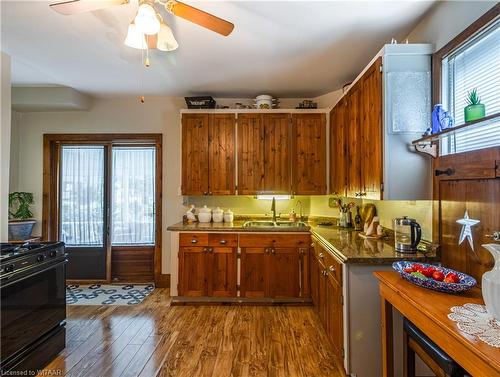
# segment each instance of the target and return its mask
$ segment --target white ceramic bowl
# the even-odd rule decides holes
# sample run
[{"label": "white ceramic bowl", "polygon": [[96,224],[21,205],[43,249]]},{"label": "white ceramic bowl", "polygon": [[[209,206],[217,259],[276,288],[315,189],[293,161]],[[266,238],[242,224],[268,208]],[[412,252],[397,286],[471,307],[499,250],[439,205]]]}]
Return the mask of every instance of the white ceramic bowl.
[{"label": "white ceramic bowl", "polygon": [[209,212],[200,212],[198,215],[198,219],[200,223],[207,223],[211,222],[212,216],[213,215]]}]

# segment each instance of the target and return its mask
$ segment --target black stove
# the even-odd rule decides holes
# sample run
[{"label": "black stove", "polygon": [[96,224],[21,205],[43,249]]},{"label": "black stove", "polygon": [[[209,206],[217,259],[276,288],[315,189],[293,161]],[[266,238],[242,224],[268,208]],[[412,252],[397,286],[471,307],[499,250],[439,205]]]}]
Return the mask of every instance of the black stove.
[{"label": "black stove", "polygon": [[57,355],[65,346],[65,332],[66,304],[65,291],[67,258],[64,243],[60,242],[44,242],[42,243],[10,244],[4,243],[0,244],[0,313],[1,317],[0,366],[1,375],[32,375],[33,371],[41,369]]}]

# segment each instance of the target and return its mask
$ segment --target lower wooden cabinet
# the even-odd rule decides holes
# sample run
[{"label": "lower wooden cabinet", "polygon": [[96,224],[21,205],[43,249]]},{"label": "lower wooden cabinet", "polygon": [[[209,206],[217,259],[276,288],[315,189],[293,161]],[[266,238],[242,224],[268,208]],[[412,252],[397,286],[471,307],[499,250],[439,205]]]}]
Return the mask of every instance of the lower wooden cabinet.
[{"label": "lower wooden cabinet", "polygon": [[268,247],[244,247],[241,253],[241,276],[240,289],[242,297],[260,297],[283,298],[300,297],[300,288],[299,284],[300,266],[299,260],[300,256],[300,251],[296,248]]},{"label": "lower wooden cabinet", "polygon": [[[178,291],[179,296],[203,297],[234,297],[239,296],[249,298],[308,298],[310,294],[309,263],[309,252],[310,236],[306,234],[291,235],[277,234],[244,234],[190,233],[181,233],[179,239],[179,268]],[[238,283],[238,257],[240,257],[239,274],[239,286]],[[238,244],[242,252],[238,256]]]},{"label": "lower wooden cabinet", "polygon": [[[237,236],[233,235],[215,234],[201,234],[197,233],[189,234],[181,234],[180,240],[179,257],[179,283],[178,290],[180,296],[184,296],[199,297],[203,296],[216,297],[232,297],[236,296],[237,290],[236,284],[237,274]],[[197,245],[195,246],[183,246],[185,245]]]},{"label": "lower wooden cabinet", "polygon": [[342,360],[344,356],[343,345],[343,301],[342,270],[342,264],[338,261],[325,250],[314,240],[310,254],[310,265],[311,295],[314,305],[317,311],[323,326],[334,348],[339,360]]}]

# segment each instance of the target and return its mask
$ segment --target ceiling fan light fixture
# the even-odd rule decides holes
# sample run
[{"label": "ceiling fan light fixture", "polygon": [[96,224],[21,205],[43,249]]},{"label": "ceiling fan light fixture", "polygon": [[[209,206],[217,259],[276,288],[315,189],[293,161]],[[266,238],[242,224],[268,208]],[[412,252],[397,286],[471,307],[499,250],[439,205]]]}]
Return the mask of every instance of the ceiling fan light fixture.
[{"label": "ceiling fan light fixture", "polygon": [[175,38],[171,29],[165,22],[161,22],[159,32],[158,31],[157,49],[163,51],[172,51],[177,49],[179,45]]},{"label": "ceiling fan light fixture", "polygon": [[154,7],[147,3],[142,3],[139,7],[134,22],[139,30],[144,34],[148,35],[152,35],[157,34],[160,29],[160,22],[157,16]]},{"label": "ceiling fan light fixture", "polygon": [[145,36],[138,28],[134,22],[133,22],[129,24],[127,35],[125,39],[124,44],[130,47],[137,49],[146,49],[147,47]]}]

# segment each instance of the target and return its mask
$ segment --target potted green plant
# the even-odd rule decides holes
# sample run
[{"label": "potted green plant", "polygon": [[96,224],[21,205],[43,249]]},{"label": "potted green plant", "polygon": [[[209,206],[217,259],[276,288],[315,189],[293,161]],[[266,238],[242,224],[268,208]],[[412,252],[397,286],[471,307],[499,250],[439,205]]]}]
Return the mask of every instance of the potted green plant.
[{"label": "potted green plant", "polygon": [[477,93],[477,89],[475,87],[473,90],[468,92],[467,101],[468,105],[464,109],[464,114],[465,122],[469,122],[475,120],[483,118],[485,115],[485,105],[480,102],[480,98]]},{"label": "potted green plant", "polygon": [[34,202],[32,193],[24,192],[13,192],[9,194],[9,221],[8,236],[11,241],[25,240],[30,238],[34,226],[36,222],[33,218],[33,214],[31,211],[30,207]]}]

